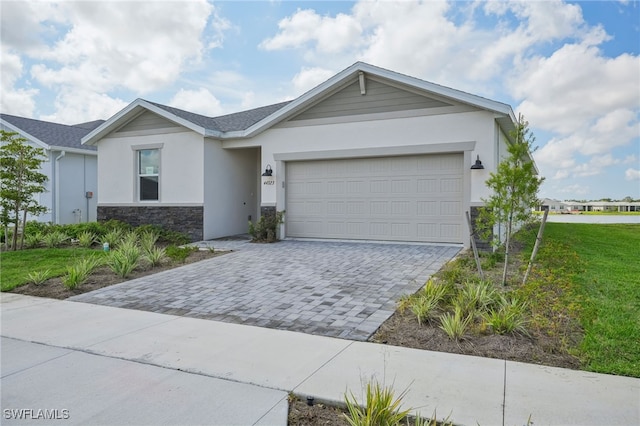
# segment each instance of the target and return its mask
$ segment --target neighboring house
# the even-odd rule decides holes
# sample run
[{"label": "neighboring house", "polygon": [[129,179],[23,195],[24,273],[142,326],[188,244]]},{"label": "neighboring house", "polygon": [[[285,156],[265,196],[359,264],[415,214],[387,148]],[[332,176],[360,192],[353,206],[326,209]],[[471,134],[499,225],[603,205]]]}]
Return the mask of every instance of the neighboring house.
[{"label": "neighboring house", "polygon": [[114,218],[134,224],[155,223],[186,233],[194,240],[209,239],[247,232],[247,220],[286,209],[285,222],[280,231],[281,237],[433,242],[469,244],[469,233],[464,211],[474,216],[489,192],[484,183],[504,155],[516,122],[511,106],[362,63],[356,63],[293,101],[218,117],[207,117],[140,99],[136,100],[82,139],[84,144],[98,147],[98,220]]},{"label": "neighboring house", "polygon": [[538,207],[537,211],[543,211],[547,210],[551,213],[558,213],[567,210],[567,206],[565,202],[553,199],[545,198],[540,200],[540,204]]},{"label": "neighboring house", "polygon": [[97,220],[97,151],[95,147],[81,144],[81,138],[102,124],[104,119],[75,125],[66,125],[20,117],[0,113],[0,129],[7,131],[16,132],[33,146],[44,149],[46,160],[42,165],[41,172],[47,176],[46,192],[39,194],[38,203],[47,208],[47,213],[39,216],[29,217],[29,219],[60,224],[70,224]]}]

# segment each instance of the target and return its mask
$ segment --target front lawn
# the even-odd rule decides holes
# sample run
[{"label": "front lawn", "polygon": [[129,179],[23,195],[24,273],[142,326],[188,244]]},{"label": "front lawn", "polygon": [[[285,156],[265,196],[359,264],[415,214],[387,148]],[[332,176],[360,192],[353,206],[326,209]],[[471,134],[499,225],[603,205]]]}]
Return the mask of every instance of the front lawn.
[{"label": "front lawn", "polygon": [[609,225],[548,223],[545,232],[545,239],[563,241],[569,244],[583,263],[583,270],[574,277],[576,291],[582,296],[580,320],[584,331],[584,337],[579,347],[579,355],[583,363],[582,368],[590,371],[613,374],[640,377],[640,225],[632,224],[613,224]]},{"label": "front lawn", "polygon": [[0,252],[0,271],[1,291],[9,291],[28,282],[28,274],[35,271],[44,271],[49,270],[51,273],[51,277],[58,277],[63,275],[66,271],[66,267],[76,259],[89,254],[97,252],[95,250],[78,247],[68,247],[64,248],[39,248],[26,250],[10,251]]}]

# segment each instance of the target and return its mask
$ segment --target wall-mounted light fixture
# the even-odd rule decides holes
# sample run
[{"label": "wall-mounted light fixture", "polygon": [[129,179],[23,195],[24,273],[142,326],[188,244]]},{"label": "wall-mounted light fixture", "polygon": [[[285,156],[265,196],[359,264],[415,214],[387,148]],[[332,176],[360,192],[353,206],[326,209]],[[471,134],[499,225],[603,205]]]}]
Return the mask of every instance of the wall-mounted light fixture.
[{"label": "wall-mounted light fixture", "polygon": [[272,169],[270,165],[268,164],[266,167],[265,172],[261,175],[264,176],[272,176]]},{"label": "wall-mounted light fixture", "polygon": [[484,167],[482,164],[482,163],[479,158],[479,154],[476,159],[475,164],[474,163],[471,167],[472,170],[484,169]]}]

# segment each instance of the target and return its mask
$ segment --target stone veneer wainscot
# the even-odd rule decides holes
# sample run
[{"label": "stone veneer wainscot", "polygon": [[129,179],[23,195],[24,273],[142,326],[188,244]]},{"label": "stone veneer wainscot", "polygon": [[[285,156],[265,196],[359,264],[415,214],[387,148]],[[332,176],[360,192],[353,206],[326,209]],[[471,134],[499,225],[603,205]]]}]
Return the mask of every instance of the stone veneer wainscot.
[{"label": "stone veneer wainscot", "polygon": [[191,241],[201,241],[203,238],[203,206],[98,206],[97,211],[97,218],[100,222],[113,219],[127,223],[135,227],[147,224],[160,226],[165,229],[179,232],[188,236]]}]

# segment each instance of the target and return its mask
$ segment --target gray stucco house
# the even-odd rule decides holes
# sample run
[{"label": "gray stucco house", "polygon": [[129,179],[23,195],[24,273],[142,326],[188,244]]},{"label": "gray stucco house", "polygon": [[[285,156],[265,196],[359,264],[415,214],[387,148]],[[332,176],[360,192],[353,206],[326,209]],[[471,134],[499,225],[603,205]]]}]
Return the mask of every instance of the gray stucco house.
[{"label": "gray stucco house", "polygon": [[39,215],[28,219],[59,224],[67,224],[93,221],[97,221],[97,148],[81,144],[81,139],[105,121],[100,120],[73,125],[67,125],[4,114],[0,114],[0,128],[5,131],[16,132],[34,146],[44,149],[46,160],[43,164],[41,172],[47,176],[46,192],[39,194],[39,203],[47,208],[47,214]]}]

